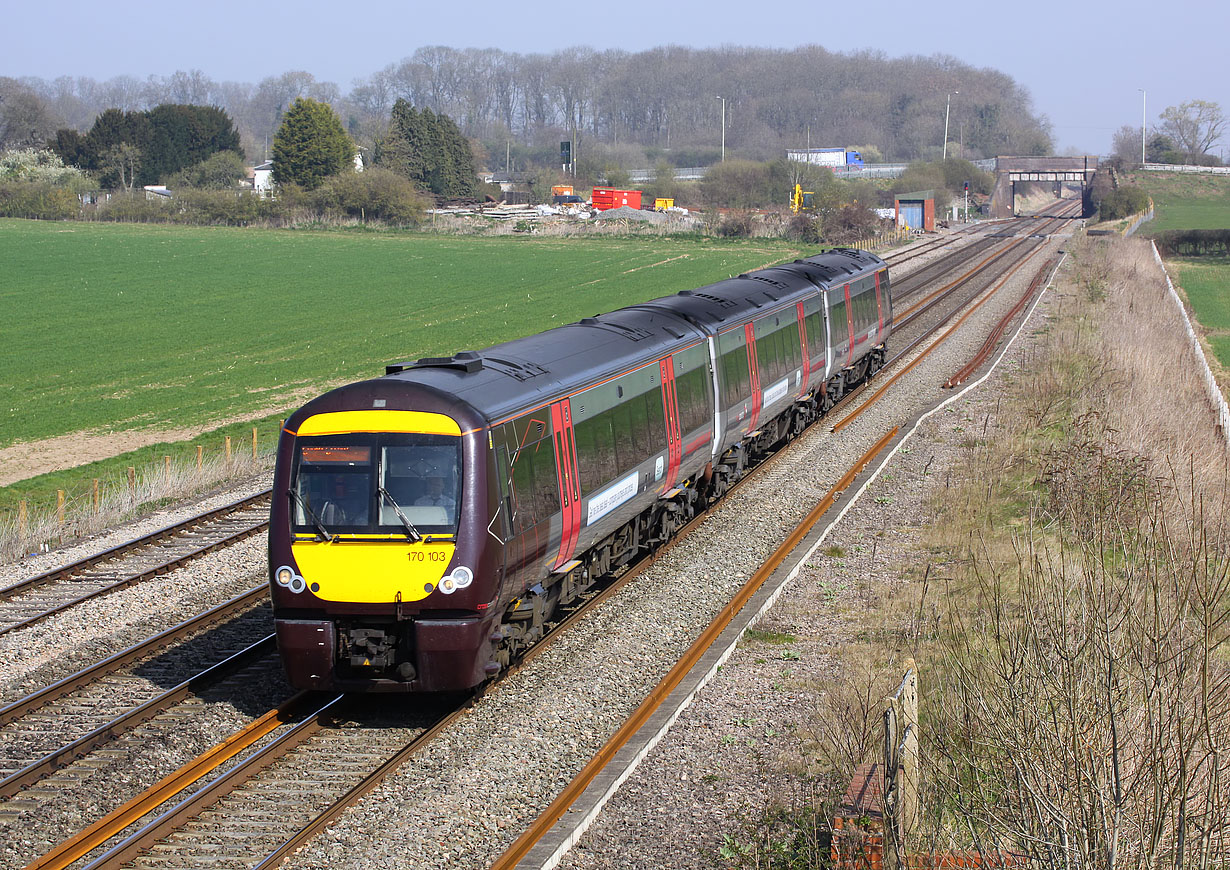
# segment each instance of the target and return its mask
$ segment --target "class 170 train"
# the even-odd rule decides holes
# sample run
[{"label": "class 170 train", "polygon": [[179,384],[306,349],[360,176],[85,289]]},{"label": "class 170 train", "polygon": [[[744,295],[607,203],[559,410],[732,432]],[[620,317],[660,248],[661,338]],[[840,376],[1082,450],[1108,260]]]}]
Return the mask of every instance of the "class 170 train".
[{"label": "class 170 train", "polygon": [[278,647],[290,682],[298,688],[343,691],[443,692],[472,689],[496,675],[545,632],[557,611],[662,542],[722,494],[775,445],[796,435],[884,363],[893,303],[886,263],[867,251],[835,250],[615,311],[481,350],[388,365],[383,376],[340,387],[313,399],[285,420],[277,452],[269,530],[270,583]]}]

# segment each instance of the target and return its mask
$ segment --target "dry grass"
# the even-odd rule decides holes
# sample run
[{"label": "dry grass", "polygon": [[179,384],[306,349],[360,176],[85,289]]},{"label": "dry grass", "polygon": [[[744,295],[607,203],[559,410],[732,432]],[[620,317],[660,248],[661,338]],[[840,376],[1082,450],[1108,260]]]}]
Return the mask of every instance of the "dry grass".
[{"label": "dry grass", "polygon": [[31,552],[42,551],[93,535],[177,501],[195,497],[219,486],[247,478],[272,468],[272,453],[254,457],[241,452],[233,455],[229,462],[222,456],[206,458],[198,469],[195,461],[150,465],[136,471],[132,487],[112,488],[102,491],[96,506],[92,494],[66,500],[62,520],[56,508],[31,510],[23,522],[19,514],[8,514],[0,519],[0,560],[11,561]]}]

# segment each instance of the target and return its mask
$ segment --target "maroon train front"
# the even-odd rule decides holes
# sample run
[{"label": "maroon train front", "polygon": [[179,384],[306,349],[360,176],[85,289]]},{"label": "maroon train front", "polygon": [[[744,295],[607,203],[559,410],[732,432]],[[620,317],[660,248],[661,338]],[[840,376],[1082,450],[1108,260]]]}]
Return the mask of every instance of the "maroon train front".
[{"label": "maroon train front", "polygon": [[429,692],[470,689],[495,675],[542,634],[555,613],[600,579],[662,542],[739,478],[752,460],[815,420],[849,389],[883,365],[893,315],[886,263],[868,252],[837,250],[620,310],[476,352],[387,366],[386,375],[338,388],[308,403],[287,419],[277,453],[269,542],[270,579],[279,649],[292,684],[303,689]]}]

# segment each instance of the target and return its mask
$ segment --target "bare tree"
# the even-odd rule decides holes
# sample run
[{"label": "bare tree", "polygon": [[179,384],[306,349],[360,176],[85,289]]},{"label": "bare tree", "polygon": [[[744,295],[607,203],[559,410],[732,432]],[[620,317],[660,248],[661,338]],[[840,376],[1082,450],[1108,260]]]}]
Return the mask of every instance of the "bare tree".
[{"label": "bare tree", "polygon": [[1191,157],[1208,153],[1210,148],[1220,140],[1230,123],[1218,103],[1201,100],[1192,100],[1176,106],[1169,107],[1159,115],[1163,121],[1159,129],[1174,141],[1177,147]]}]

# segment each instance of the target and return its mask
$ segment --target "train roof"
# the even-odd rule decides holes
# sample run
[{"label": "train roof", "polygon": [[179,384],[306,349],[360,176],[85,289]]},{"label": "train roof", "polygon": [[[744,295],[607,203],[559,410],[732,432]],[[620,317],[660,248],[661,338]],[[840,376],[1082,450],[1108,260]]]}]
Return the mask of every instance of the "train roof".
[{"label": "train roof", "polygon": [[703,340],[708,330],[716,331],[726,322],[742,322],[793,297],[854,278],[885,265],[881,258],[863,251],[839,250],[741,275],[700,288],[610,312],[477,351],[463,351],[450,356],[387,365],[385,378],[363,382],[366,390],[378,383],[418,384],[466,403],[492,423],[527,408],[550,402],[585,385],[649,363],[659,357]]},{"label": "train roof", "polygon": [[446,358],[431,358],[386,366],[387,377],[429,386],[460,398],[493,422],[526,407],[547,402],[587,384],[648,363],[664,354],[704,341],[705,335],[678,315],[668,311],[647,311],[625,308],[477,351],[464,351]]},{"label": "train roof", "polygon": [[673,311],[708,331],[721,331],[724,324],[744,322],[797,296],[844,283],[885,266],[884,260],[875,255],[861,250],[838,249],[808,258],[743,274],[714,284],[644,303],[633,308]]}]

